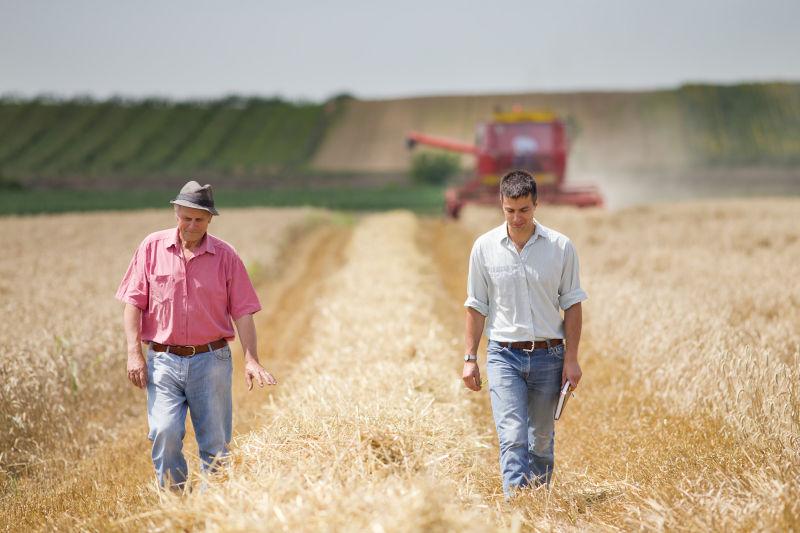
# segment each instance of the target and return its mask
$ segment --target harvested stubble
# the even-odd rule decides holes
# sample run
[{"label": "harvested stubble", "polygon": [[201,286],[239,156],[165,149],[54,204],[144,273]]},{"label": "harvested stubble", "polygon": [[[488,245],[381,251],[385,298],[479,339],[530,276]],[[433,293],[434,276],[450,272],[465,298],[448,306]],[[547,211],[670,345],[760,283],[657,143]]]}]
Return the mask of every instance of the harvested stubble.
[{"label": "harvested stubble", "polygon": [[[800,233],[796,227],[800,201],[777,199],[724,201],[640,207],[609,213],[542,206],[537,217],[546,225],[568,234],[576,244],[582,263],[582,281],[591,297],[584,305],[583,384],[559,432],[557,457],[561,482],[574,479],[572,494],[556,488],[567,501],[600,487],[600,498],[562,511],[579,525],[617,529],[644,528],[678,530],[782,530],[800,527],[800,286]],[[475,234],[500,222],[499,210],[469,209],[463,222]]]},{"label": "harvested stubble", "polygon": [[[333,273],[315,306],[316,318],[308,324],[307,355],[281,382],[276,400],[263,411],[264,428],[237,438],[231,468],[204,491],[179,500],[172,497],[116,523],[122,529],[248,529],[397,530],[522,528],[537,530],[798,530],[800,493],[798,358],[800,311],[800,235],[796,229],[797,200],[754,200],[641,207],[613,213],[542,207],[538,218],[574,239],[582,261],[582,281],[588,291],[581,356],[585,376],[564,420],[558,423],[556,477],[552,491],[529,491],[509,506],[502,503],[494,433],[486,393],[468,394],[458,379],[463,293],[454,294],[466,260],[443,261],[440,274],[452,278],[443,284],[419,240],[420,225],[408,214],[368,217],[359,222],[340,271]],[[86,260],[117,262],[107,288],[84,296],[95,305],[108,297],[139,238],[138,228],[127,228],[124,247],[107,238],[84,242]],[[442,247],[465,248],[470,238],[500,222],[498,210],[469,210],[460,225],[441,224]],[[254,230],[256,242],[242,242],[253,218],[219,218],[236,226],[231,241],[250,252],[262,248],[259,231]],[[137,406],[123,391],[124,375],[114,367],[119,404]],[[30,283],[2,281],[5,295],[36,289]],[[11,250],[27,250],[32,237],[15,241],[5,237]],[[121,215],[94,215],[95,227],[116,222]],[[109,303],[108,322],[118,328],[118,305]],[[27,259],[27,273],[51,265]],[[51,229],[69,246],[76,238]],[[120,235],[110,228],[97,230],[99,235]],[[16,272],[6,260],[2,273]],[[119,329],[112,342],[122,343]]]},{"label": "harvested stubble", "polygon": [[[121,325],[121,304],[112,297],[136,247],[149,232],[175,225],[170,205],[160,211],[105,213],[0,218],[0,245],[5,252],[0,258],[0,363],[0,480],[4,489],[11,489],[18,474],[38,473],[83,454],[87,446],[112,438],[117,424],[143,412],[140,398],[126,380],[124,338]],[[279,267],[278,255],[297,228],[313,222],[317,212],[301,209],[285,210],[253,209],[227,212],[212,222],[211,231],[244,251],[243,258],[251,271],[268,276]]]}]

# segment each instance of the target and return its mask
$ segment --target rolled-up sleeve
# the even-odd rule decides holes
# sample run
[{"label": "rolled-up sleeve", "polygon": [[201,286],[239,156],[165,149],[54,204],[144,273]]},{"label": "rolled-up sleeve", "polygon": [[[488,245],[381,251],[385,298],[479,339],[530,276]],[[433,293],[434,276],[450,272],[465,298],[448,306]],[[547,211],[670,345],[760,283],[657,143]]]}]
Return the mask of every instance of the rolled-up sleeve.
[{"label": "rolled-up sleeve", "polygon": [[470,256],[467,289],[467,298],[463,306],[474,309],[486,317],[489,311],[488,288],[488,284],[486,270],[481,257],[481,251],[477,241],[473,246]]},{"label": "rolled-up sleeve", "polygon": [[117,290],[115,297],[122,302],[131,304],[144,311],[147,310],[149,301],[149,283],[147,277],[147,267],[146,263],[147,255],[147,246],[145,242],[142,242],[134,254],[127,270]]},{"label": "rolled-up sleeve", "polygon": [[242,260],[237,255],[233,255],[231,259],[231,263],[227,282],[228,286],[228,312],[234,320],[248,314],[253,314],[262,309],[258,298]]},{"label": "rolled-up sleeve", "polygon": [[564,256],[561,279],[559,287],[559,305],[561,309],[565,310],[577,303],[587,300],[588,296],[580,286],[579,267],[579,262],[577,254],[571,241],[567,241],[564,252]]}]

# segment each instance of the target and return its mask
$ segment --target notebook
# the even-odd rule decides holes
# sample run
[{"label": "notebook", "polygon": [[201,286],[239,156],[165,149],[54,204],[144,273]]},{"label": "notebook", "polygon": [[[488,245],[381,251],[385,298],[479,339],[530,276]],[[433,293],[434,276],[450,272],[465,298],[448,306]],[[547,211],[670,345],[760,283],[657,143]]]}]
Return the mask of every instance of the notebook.
[{"label": "notebook", "polygon": [[566,406],[568,400],[573,394],[570,390],[571,383],[567,380],[562,388],[560,392],[559,398],[554,413],[554,420],[559,420]]}]

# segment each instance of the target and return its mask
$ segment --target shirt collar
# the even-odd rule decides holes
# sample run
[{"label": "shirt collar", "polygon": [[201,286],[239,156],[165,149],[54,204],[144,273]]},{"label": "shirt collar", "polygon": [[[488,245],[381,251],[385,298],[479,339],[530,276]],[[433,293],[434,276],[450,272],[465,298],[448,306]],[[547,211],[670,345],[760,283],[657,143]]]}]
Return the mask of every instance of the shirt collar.
[{"label": "shirt collar", "polygon": [[215,254],[215,248],[210,235],[209,235],[207,231],[200,245],[199,249],[199,253],[208,253]]},{"label": "shirt collar", "polygon": [[494,235],[494,239],[503,243],[508,237],[507,230],[507,226],[504,221],[500,226],[496,227],[493,231]]},{"label": "shirt collar", "polygon": [[[204,253],[208,253],[215,254],[215,247],[207,231],[198,247],[195,250],[195,255],[200,255]],[[176,228],[174,233],[172,239],[167,246],[167,248],[174,247],[177,251],[180,247],[179,230]]]},{"label": "shirt collar", "polygon": [[174,247],[176,249],[178,248],[180,244],[179,237],[179,232],[177,228],[176,228],[172,234],[172,238],[168,244],[167,247],[168,248]]},{"label": "shirt collar", "polygon": [[[495,234],[495,238],[504,244],[510,243],[512,241],[508,235],[507,224],[508,223],[504,222],[494,230]],[[536,241],[537,238],[543,236],[546,230],[546,229],[538,220],[534,218],[535,230],[533,234],[526,244],[526,246]]]}]

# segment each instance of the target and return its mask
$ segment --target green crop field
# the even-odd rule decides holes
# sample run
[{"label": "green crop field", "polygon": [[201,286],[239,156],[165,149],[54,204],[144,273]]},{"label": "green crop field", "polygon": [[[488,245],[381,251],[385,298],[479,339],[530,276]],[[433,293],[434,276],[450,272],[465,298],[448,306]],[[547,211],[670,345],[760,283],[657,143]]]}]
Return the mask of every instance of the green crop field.
[{"label": "green crop field", "polygon": [[[373,211],[393,209],[408,209],[421,214],[434,214],[442,212],[443,200],[443,187],[419,185],[415,186],[367,188],[350,188],[346,187],[267,190],[220,189],[215,191],[216,204],[224,215],[225,208],[265,206],[273,207],[308,206],[350,211]],[[157,190],[112,191],[92,190],[19,190],[0,190],[0,215],[17,215],[59,212],[144,209],[149,208],[170,209],[169,200],[174,198],[175,190]]]},{"label": "green crop field", "polygon": [[161,177],[193,175],[238,176],[271,176],[289,171],[302,172],[337,113],[339,101],[333,100],[326,103],[294,103],[278,99],[244,98],[179,103],[160,100],[127,101],[114,99],[102,102],[85,99],[59,100],[41,98],[33,100],[0,99],[0,179],[5,183],[15,183],[26,186],[91,186],[101,179],[112,184],[118,179],[154,181]]},{"label": "green crop field", "polygon": [[722,165],[740,165],[763,164],[792,165],[800,164],[800,84],[777,84],[745,84],[729,86],[697,85],[684,86],[678,92],[679,110],[684,118],[688,144],[695,164]]}]

